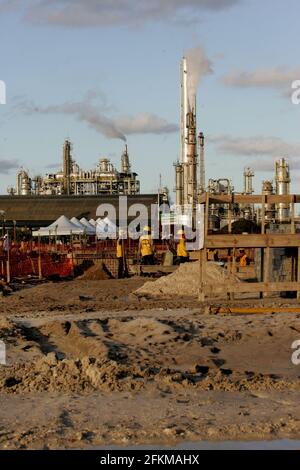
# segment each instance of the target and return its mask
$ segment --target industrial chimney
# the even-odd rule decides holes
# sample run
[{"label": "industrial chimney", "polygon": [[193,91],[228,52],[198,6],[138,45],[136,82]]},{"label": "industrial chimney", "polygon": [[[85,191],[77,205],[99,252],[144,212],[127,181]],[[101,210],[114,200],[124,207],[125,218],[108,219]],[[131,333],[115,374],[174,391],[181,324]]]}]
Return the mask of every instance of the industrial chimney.
[{"label": "industrial chimney", "polygon": [[125,174],[129,174],[131,172],[131,168],[129,159],[127,143],[125,146],[125,149],[121,157],[121,172]]},{"label": "industrial chimney", "polygon": [[194,96],[193,103],[190,103],[188,97],[188,74],[187,61],[184,56],[181,62],[181,102],[180,125],[180,141],[181,145],[179,162],[175,165],[176,179],[176,204],[180,206],[185,205],[191,205],[194,209],[197,199],[197,150],[196,127],[196,96]]},{"label": "industrial chimney", "polygon": [[64,183],[63,186],[63,190],[64,194],[69,195],[70,195],[70,179],[72,163],[71,152],[71,143],[67,140],[65,140],[63,148],[63,179]]}]

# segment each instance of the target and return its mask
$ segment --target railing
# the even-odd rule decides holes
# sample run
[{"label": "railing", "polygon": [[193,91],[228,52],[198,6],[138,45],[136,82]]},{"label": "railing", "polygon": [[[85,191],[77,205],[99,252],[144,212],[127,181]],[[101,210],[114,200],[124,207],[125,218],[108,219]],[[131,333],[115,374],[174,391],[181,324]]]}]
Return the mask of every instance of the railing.
[{"label": "railing", "polygon": [[[222,288],[223,294],[228,296],[233,300],[235,293],[259,293],[261,298],[270,293],[286,291],[297,292],[297,298],[300,299],[300,234],[295,231],[295,203],[300,203],[300,195],[286,195],[282,196],[276,195],[211,195],[207,193],[201,196],[200,203],[204,204],[204,240],[203,247],[200,251],[200,267],[199,300],[203,301],[207,298],[213,298],[215,286],[211,285],[206,282],[205,275],[207,259],[207,250],[212,249],[223,249],[228,250],[228,254],[232,261],[228,265],[228,271],[234,274],[237,272],[236,258],[237,250],[253,248],[261,250],[261,263],[260,270],[262,274],[262,282],[225,282]],[[232,208],[235,203],[252,204],[262,204],[261,234],[254,234],[237,235],[231,233],[231,219],[230,215]],[[270,282],[270,250],[274,248],[294,248],[297,253],[296,260],[297,271],[296,280],[288,282]],[[265,206],[270,203],[275,204],[283,203],[290,204],[290,233],[266,233]],[[229,204],[229,215],[228,234],[216,235],[212,235],[208,233],[208,228],[209,208],[211,203],[216,204]]]}]

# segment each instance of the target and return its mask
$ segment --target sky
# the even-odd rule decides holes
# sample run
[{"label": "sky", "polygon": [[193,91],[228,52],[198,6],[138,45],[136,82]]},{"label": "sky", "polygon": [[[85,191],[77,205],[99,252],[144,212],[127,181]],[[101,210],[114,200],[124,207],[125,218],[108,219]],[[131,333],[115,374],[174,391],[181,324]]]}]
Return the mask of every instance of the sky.
[{"label": "sky", "polygon": [[25,167],[32,175],[50,173],[59,169],[62,157],[62,144],[67,137],[73,144],[73,157],[83,169],[94,168],[100,157],[109,157],[118,169],[126,138],[133,168],[139,175],[143,193],[157,191],[160,179],[173,192],[175,181],[173,163],[179,158],[180,80],[180,61],[191,49],[202,54],[210,67],[202,74],[197,93],[197,128],[206,135],[206,178],[231,178],[236,191],[243,191],[243,168],[250,165],[255,171],[254,187],[259,193],[262,180],[274,178],[274,160],[285,156],[291,165],[292,191],[300,193],[300,106],[291,103],[291,83],[300,79],[299,51],[300,47],[299,19],[300,3],[296,0],[177,0],[0,0],[0,78],[6,85],[6,104],[0,104],[0,193],[5,194],[8,186],[14,185],[17,168]]}]

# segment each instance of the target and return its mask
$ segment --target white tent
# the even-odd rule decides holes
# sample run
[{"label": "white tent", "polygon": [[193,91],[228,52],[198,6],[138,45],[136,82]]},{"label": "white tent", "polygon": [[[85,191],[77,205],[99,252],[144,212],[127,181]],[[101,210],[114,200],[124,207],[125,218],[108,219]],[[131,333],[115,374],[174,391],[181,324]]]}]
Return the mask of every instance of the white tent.
[{"label": "white tent", "polygon": [[79,228],[83,230],[87,229],[86,228],[85,225],[82,224],[76,217],[72,217],[70,221]]},{"label": "white tent", "polygon": [[65,236],[73,234],[76,235],[83,234],[84,232],[83,228],[81,228],[72,223],[66,216],[62,215],[54,222],[47,227],[43,227],[38,230],[33,232],[33,236]]},{"label": "white tent", "polygon": [[87,219],[83,217],[83,218],[80,219],[80,223],[85,227],[85,233],[88,235],[95,235],[96,233],[96,229],[93,225],[89,223]]},{"label": "white tent", "polygon": [[105,219],[98,218],[97,220],[96,231],[98,240],[99,239],[104,239],[108,237],[111,238],[116,238],[118,233],[118,230],[116,225],[107,217],[103,218]]},{"label": "white tent", "polygon": [[95,227],[97,222],[93,219],[93,218],[89,220],[89,223],[94,227]]}]

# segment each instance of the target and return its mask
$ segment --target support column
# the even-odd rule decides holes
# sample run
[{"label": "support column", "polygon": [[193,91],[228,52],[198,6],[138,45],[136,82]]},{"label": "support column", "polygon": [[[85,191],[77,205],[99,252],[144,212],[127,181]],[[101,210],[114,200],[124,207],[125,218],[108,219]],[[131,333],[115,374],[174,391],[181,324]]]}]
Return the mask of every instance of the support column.
[{"label": "support column", "polygon": [[[299,288],[300,290],[300,247],[298,247],[298,251],[297,268],[297,282],[299,286]],[[300,300],[300,291],[299,289],[297,292],[297,299]]]},{"label": "support column", "polygon": [[[264,250],[263,263],[263,280],[265,283],[269,283],[270,279],[270,247],[266,247]],[[265,293],[263,297],[267,297],[267,293]]]}]

